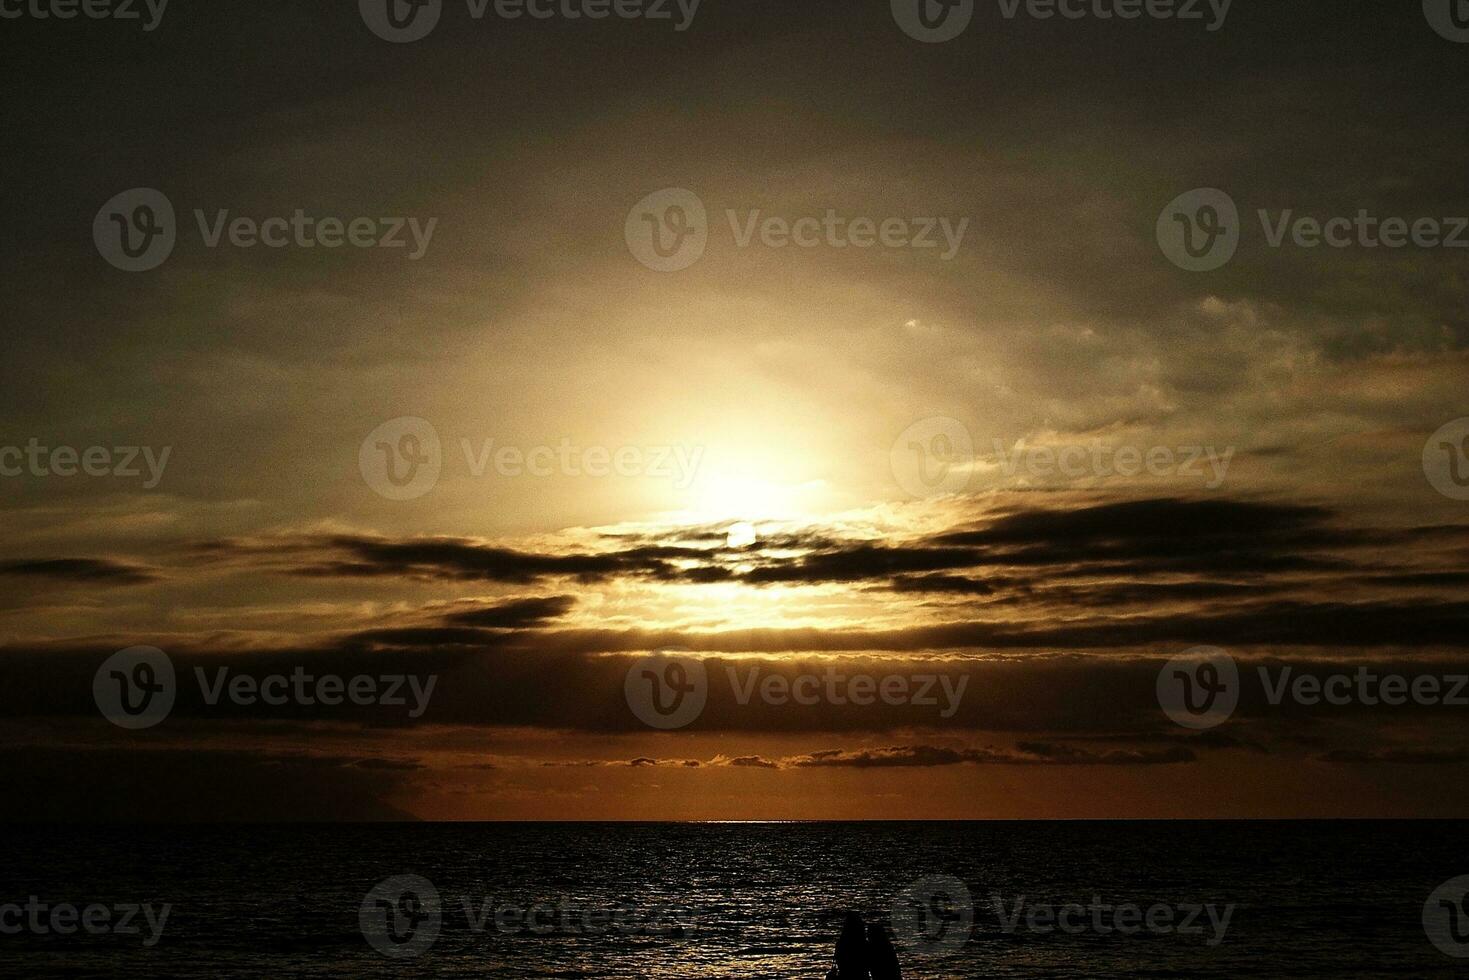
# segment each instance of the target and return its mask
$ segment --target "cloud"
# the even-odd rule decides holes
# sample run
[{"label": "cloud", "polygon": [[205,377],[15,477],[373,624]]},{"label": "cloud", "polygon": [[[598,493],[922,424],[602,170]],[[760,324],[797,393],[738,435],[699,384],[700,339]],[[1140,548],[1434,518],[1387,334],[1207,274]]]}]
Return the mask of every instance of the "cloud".
[{"label": "cloud", "polygon": [[350,765],[363,769],[386,771],[401,771],[406,772],[422,770],[426,768],[423,764],[413,760],[381,759],[373,758],[354,761]]},{"label": "cloud", "polygon": [[1370,749],[1337,749],[1324,753],[1318,757],[1320,761],[1335,764],[1364,765],[1469,765],[1469,749],[1442,747],[1399,748]]},{"label": "cloud", "polygon": [[848,768],[941,767],[966,764],[983,765],[1012,765],[1125,766],[1191,763],[1197,761],[1196,755],[1188,748],[1177,746],[1155,751],[1135,750],[1119,750],[1097,753],[1069,746],[1040,742],[1019,742],[1013,750],[993,748],[957,748],[928,745],[902,745],[876,749],[850,750],[826,750],[785,760],[785,764],[799,768],[843,767]]},{"label": "cloud", "polygon": [[[1314,582],[1329,575],[1387,588],[1451,589],[1469,576],[1469,526],[1374,527],[1349,524],[1325,507],[1228,499],[1148,498],[1106,503],[1082,500],[1069,506],[1023,507],[1016,504],[962,528],[895,542],[836,536],[829,530],[774,531],[747,548],[729,549],[701,532],[671,531],[662,536],[608,537],[613,550],[521,550],[468,539],[392,539],[354,535],[309,535],[267,540],[209,542],[202,552],[273,571],[316,577],[399,579],[405,581],[532,583],[552,580],[590,585],[628,583],[870,586],[902,595],[983,596],[993,604],[1031,604],[1084,609],[1129,606],[1154,611],[1158,606],[1282,596],[1304,604]],[[566,615],[574,599],[564,596],[514,600],[509,606],[457,613],[450,625],[504,628],[535,625]],[[1133,624],[1136,632],[1176,640],[1165,624]],[[1109,644],[1100,623],[1091,642]],[[1272,611],[1263,607],[1250,613],[1268,622]],[[1122,631],[1117,642],[1143,642]],[[1005,643],[1001,631],[987,642]]]},{"label": "cloud", "polygon": [[416,538],[401,540],[355,535],[335,535],[310,542],[327,553],[338,552],[346,557],[298,566],[292,571],[305,576],[382,576],[463,582],[495,582],[527,584],[553,577],[589,583],[624,575],[674,576],[672,560],[702,558],[706,553],[693,549],[650,547],[603,553],[538,554],[499,547],[467,539],[441,538]]},{"label": "cloud", "polygon": [[[1182,743],[1154,751],[1132,749],[1092,752],[1065,745],[1037,742],[1020,742],[1012,749],[906,744],[873,749],[827,749],[773,759],[758,755],[729,756],[719,755],[704,761],[692,759],[666,759],[644,756],[621,763],[587,760],[553,763],[557,765],[612,766],[623,765],[634,768],[748,768],[766,770],[797,770],[823,768],[928,768],[967,765],[1005,765],[1028,766],[1054,765],[1097,766],[1123,766],[1189,763],[1197,761],[1196,754]],[[1193,743],[1201,748],[1218,748],[1219,744],[1199,737]]]},{"label": "cloud", "polygon": [[446,617],[446,621],[467,626],[501,629],[523,629],[540,625],[564,616],[575,606],[576,600],[573,596],[557,596],[524,598],[454,613]]},{"label": "cloud", "polygon": [[56,823],[127,822],[245,822],[402,820],[414,818],[385,800],[404,789],[403,777],[421,767],[409,761],[283,752],[253,752],[206,748],[151,749],[134,745],[124,748],[29,747],[0,754],[0,777],[11,796],[7,813],[12,820]]},{"label": "cloud", "polygon": [[6,576],[36,578],[80,584],[109,585],[139,585],[158,581],[159,577],[151,570],[140,566],[108,559],[82,558],[54,558],[56,559],[14,560],[0,562],[0,575]]}]

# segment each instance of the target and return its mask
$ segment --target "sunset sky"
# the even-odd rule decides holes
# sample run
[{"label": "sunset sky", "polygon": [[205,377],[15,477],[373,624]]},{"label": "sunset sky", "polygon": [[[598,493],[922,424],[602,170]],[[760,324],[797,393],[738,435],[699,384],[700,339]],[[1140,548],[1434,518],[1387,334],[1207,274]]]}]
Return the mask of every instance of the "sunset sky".
[{"label": "sunset sky", "polygon": [[[704,819],[1462,815],[1469,800],[1469,706],[1270,706],[1249,681],[1234,718],[1206,731],[1172,723],[1154,688],[1163,663],[1199,645],[1227,650],[1242,671],[1469,673],[1469,500],[1437,443],[1469,436],[1469,252],[1454,247],[1270,244],[1279,216],[1435,219],[1469,215],[1458,109],[1469,49],[1437,35],[1416,3],[1238,3],[1224,23],[1010,18],[983,1],[959,38],[925,44],[901,30],[888,3],[703,2],[683,30],[674,19],[475,19],[453,1],[424,39],[390,44],[369,30],[355,3],[175,2],[155,29],[91,21],[6,20],[4,355],[0,360],[0,556],[0,776],[17,816],[292,819]],[[165,651],[188,689],[195,671],[436,676],[427,709],[207,704],[186,693],[161,725],[127,732],[99,715],[92,676],[114,652],[143,644]],[[930,676],[964,693],[947,718],[937,706],[739,703],[726,679],[827,673]],[[629,666],[668,647],[688,651],[710,675],[709,706],[684,729],[650,729],[624,697]],[[156,269],[127,273],[100,255],[93,222],[131,188],[156,188],[177,212],[177,246]],[[208,244],[221,212],[260,221],[301,211],[313,219],[401,219],[403,247]],[[1219,188],[1238,206],[1239,251],[1220,269],[1185,271],[1159,247],[1170,203],[1198,188]],[[685,268],[660,272],[631,238],[674,189],[702,205],[705,252]],[[137,475],[69,476],[18,462],[29,445],[76,450],[137,448]],[[828,216],[847,238],[775,245],[759,223]],[[427,487],[384,483],[382,448],[426,453]],[[882,227],[931,228],[933,248],[887,244]]]}]

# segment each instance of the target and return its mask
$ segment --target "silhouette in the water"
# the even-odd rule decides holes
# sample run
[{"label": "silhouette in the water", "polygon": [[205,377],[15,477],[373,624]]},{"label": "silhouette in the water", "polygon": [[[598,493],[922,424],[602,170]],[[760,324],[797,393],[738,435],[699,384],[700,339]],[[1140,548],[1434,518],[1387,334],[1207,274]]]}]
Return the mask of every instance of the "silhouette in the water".
[{"label": "silhouette in the water", "polygon": [[827,980],[901,980],[901,973],[896,954],[885,928],[879,924],[864,926],[861,916],[854,912],[848,912],[836,947],[836,967],[828,975]]},{"label": "silhouette in the water", "polygon": [[870,968],[873,980],[901,980],[901,971],[896,953],[885,926],[877,922],[868,926],[868,949],[870,960]]}]

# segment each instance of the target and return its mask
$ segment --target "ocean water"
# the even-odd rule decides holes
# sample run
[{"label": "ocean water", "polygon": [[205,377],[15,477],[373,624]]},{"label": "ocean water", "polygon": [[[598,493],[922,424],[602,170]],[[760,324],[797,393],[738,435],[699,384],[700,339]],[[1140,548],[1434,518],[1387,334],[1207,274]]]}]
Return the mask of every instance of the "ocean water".
[{"label": "ocean water", "polygon": [[[984,822],[893,824],[433,824],[209,827],[10,828],[0,878],[0,903],[44,905],[44,911],[0,913],[0,977],[249,977],[826,978],[845,909],[893,926],[905,978],[1309,977],[1452,976],[1469,967],[1431,943],[1424,924],[1424,904],[1443,883],[1469,871],[1464,824],[1429,822]],[[59,934],[49,928],[56,905],[99,906],[118,924],[130,905],[150,905],[157,919],[168,902],[161,930],[152,930],[142,911],[130,918],[137,931]],[[1069,906],[1064,931],[1046,910]]]}]

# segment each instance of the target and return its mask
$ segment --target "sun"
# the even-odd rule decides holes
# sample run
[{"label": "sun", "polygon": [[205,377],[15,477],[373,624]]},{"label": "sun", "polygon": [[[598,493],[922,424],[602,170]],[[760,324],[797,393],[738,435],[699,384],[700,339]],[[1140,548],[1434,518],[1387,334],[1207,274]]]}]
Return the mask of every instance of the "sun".
[{"label": "sun", "polygon": [[758,539],[758,530],[755,524],[743,520],[730,526],[727,533],[727,546],[732,549],[744,548],[755,543]]}]

